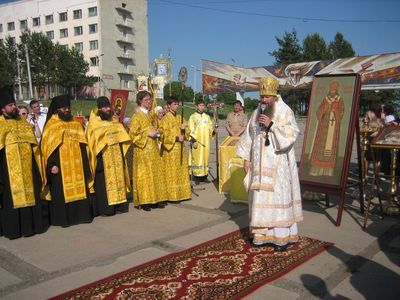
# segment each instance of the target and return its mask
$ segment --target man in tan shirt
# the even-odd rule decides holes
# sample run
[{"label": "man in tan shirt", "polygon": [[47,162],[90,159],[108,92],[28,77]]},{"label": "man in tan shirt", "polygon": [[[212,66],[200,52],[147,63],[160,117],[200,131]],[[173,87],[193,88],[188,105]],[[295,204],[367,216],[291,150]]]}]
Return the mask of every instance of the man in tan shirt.
[{"label": "man in tan shirt", "polygon": [[247,116],[244,112],[242,108],[242,103],[239,101],[235,101],[234,105],[233,106],[234,111],[228,114],[226,121],[226,126],[225,126],[230,136],[240,136],[244,131],[246,127],[248,120]]}]

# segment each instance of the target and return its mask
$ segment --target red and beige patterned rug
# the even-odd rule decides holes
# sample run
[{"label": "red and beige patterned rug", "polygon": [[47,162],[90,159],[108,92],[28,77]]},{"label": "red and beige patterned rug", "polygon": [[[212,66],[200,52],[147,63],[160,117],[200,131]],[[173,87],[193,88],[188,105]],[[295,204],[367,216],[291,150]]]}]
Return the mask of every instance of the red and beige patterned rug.
[{"label": "red and beige patterned rug", "polygon": [[324,250],[333,244],[302,236],[299,243],[290,246],[286,252],[275,252],[271,246],[253,247],[247,242],[247,229],[234,232],[183,251],[171,254],[127,270],[52,298],[51,299],[184,299],[234,299],[242,297],[250,293],[259,287],[280,277]]}]

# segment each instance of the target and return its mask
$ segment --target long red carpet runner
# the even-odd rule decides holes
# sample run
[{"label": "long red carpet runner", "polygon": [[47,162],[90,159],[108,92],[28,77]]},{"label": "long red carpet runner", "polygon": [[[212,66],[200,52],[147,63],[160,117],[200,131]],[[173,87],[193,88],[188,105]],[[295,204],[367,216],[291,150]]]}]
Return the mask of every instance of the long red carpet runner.
[{"label": "long red carpet runner", "polygon": [[275,252],[272,246],[252,247],[247,240],[247,229],[231,233],[183,251],[171,254],[113,275],[98,281],[57,296],[51,299],[187,299],[237,299],[250,293],[262,285],[272,281],[292,270],[333,244],[302,236],[299,243],[290,246],[286,252]]}]

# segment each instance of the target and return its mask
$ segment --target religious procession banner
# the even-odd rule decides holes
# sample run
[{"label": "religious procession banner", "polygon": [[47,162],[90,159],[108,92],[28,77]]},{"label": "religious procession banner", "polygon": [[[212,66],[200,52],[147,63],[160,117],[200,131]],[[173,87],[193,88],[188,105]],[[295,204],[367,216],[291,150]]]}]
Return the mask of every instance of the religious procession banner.
[{"label": "religious procession banner", "polygon": [[137,77],[138,91],[147,91],[149,90],[148,83],[149,77],[145,75],[141,75]]},{"label": "religious procession banner", "polygon": [[319,75],[329,75],[360,74],[361,80],[362,90],[389,89],[400,88],[400,53],[391,53],[366,56],[360,56],[333,60],[306,62],[268,66],[246,68],[202,59],[202,71],[203,93],[212,95],[224,92],[251,92],[258,91],[258,82],[261,77],[272,76],[279,80],[280,88],[286,89],[297,88],[311,88],[314,76]]},{"label": "religious procession banner", "polygon": [[127,90],[120,90],[112,89],[111,92],[111,97],[110,101],[111,107],[114,113],[119,117],[119,121],[122,122],[123,118],[124,120],[126,108],[129,95],[129,91]]}]

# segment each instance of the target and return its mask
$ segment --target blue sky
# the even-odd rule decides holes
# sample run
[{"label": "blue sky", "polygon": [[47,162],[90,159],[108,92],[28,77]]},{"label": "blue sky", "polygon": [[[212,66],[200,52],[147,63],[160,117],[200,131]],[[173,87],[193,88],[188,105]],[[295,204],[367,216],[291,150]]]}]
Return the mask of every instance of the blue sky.
[{"label": "blue sky", "polygon": [[[148,0],[150,61],[163,53],[165,57],[168,53],[168,48],[172,48],[173,70],[175,79],[180,67],[185,65],[189,70],[188,85],[193,85],[193,68],[189,67],[194,64],[200,68],[200,58],[247,67],[272,65],[275,59],[268,53],[277,49],[278,45],[274,36],[283,37],[284,33],[296,29],[300,43],[308,35],[316,32],[323,36],[327,43],[331,42],[337,32],[343,33],[345,38],[351,43],[357,55],[365,55],[396,52],[400,52],[400,36],[398,30],[400,26],[400,0],[394,0],[258,0],[251,1],[229,0]],[[198,72],[197,79],[197,91],[201,83]],[[311,19],[324,19],[320,21]]]},{"label": "blue sky", "polygon": [[[283,37],[284,33],[296,29],[300,43],[309,34],[317,32],[329,43],[339,31],[352,45],[357,55],[365,55],[396,52],[400,52],[400,36],[398,32],[400,25],[400,0],[394,0],[247,0],[148,0],[149,44],[149,63],[162,54],[167,57],[169,48],[173,64],[174,80],[181,66],[188,67],[188,85],[193,85],[193,66],[201,67],[200,60],[205,59],[247,67],[273,65],[274,59],[268,54],[278,48],[275,36]],[[197,73],[197,91],[201,85],[200,72]],[[0,0],[1,3],[10,1]]]}]

